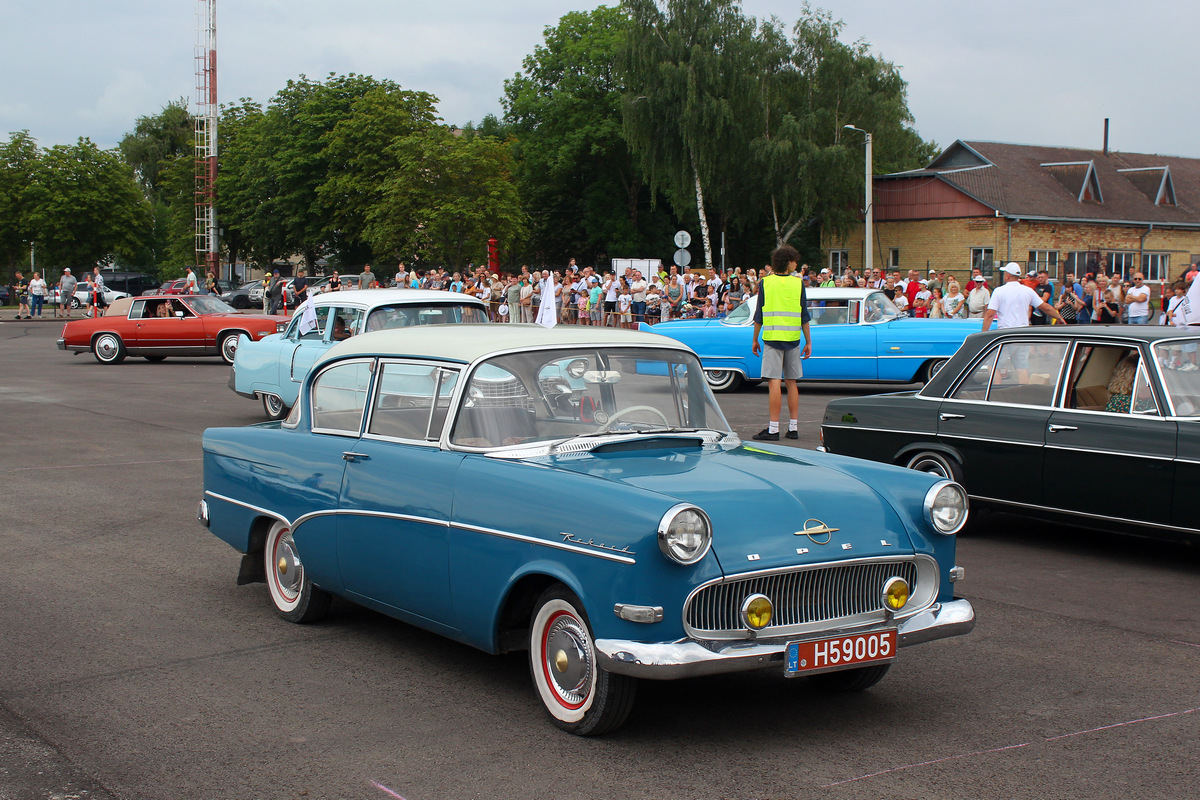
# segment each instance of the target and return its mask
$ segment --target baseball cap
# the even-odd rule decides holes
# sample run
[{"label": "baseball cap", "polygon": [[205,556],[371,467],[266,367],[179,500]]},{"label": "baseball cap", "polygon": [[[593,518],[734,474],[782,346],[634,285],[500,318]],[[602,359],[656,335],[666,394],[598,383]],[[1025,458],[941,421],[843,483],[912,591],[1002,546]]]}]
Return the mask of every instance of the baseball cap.
[{"label": "baseball cap", "polygon": [[71,271],[72,270],[68,267],[67,267],[63,269],[64,274],[65,273],[70,273]]},{"label": "baseball cap", "polygon": [[935,269],[930,269],[928,272],[928,274],[935,275],[937,274],[937,270]]},{"label": "baseball cap", "polygon": [[976,275],[978,276],[973,276],[972,281],[981,283],[985,282],[985,278],[981,275]]},{"label": "baseball cap", "polygon": [[1019,264],[1015,262],[1008,262],[1002,269],[1003,272],[1019,277],[1022,275],[1022,270]]}]

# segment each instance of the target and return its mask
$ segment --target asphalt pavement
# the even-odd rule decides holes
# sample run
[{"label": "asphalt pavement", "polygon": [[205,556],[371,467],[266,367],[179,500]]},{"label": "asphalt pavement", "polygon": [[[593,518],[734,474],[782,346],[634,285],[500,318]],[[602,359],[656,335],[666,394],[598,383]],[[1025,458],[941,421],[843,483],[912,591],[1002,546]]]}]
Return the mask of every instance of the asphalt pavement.
[{"label": "asphalt pavement", "polygon": [[[296,627],[275,617],[263,585],[235,586],[239,556],[194,521],[201,490],[199,441],[206,426],[241,426],[261,420],[261,406],[232,394],[220,359],[129,360],[113,367],[55,349],[59,323],[15,321],[0,321],[0,415],[4,430],[0,483],[0,800],[55,798],[405,798],[411,800],[474,798],[1166,798],[1194,798],[1200,786],[1200,591],[1200,558],[1193,548],[1038,524],[1003,515],[977,515],[960,541],[958,562],[967,569],[959,590],[975,604],[979,624],[970,635],[904,649],[884,681],[861,695],[834,695],[764,672],[673,682],[643,682],[630,722],[609,737],[579,740],[550,726],[535,696],[523,654],[493,657],[341,601],[323,624]],[[887,390],[876,386],[805,386],[798,448],[813,449],[824,404],[834,397]],[[746,438],[765,425],[766,391],[762,386],[718,398],[734,428]],[[1137,486],[1097,485],[1097,491],[1137,493]]]}]

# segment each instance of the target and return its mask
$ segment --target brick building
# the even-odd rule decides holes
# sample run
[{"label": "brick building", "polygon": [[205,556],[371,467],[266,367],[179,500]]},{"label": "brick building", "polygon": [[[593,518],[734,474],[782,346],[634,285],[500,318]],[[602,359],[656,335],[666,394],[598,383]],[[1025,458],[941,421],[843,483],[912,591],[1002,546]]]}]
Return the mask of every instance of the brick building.
[{"label": "brick building", "polygon": [[[874,177],[874,267],[927,270],[933,267],[963,279],[977,265],[989,276],[1008,260],[1023,263],[1030,269],[1046,269],[1056,281],[1069,271],[1079,275],[1102,268],[1129,274],[1140,268],[1150,282],[1177,280],[1189,264],[1200,260],[1200,159],[959,140],[942,152],[927,168]],[[828,264],[837,271],[862,265],[863,229],[859,227],[836,239],[828,234],[823,242]]]}]

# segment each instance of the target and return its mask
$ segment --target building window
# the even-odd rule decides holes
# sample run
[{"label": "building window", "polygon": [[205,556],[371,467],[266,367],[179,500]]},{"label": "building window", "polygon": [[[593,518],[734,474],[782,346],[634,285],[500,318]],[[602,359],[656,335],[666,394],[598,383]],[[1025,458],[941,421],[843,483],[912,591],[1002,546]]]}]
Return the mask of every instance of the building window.
[{"label": "building window", "polygon": [[1027,265],[1027,270],[1039,271],[1043,270],[1047,271],[1051,279],[1057,280],[1061,277],[1059,273],[1059,252],[1055,250],[1030,250]]},{"label": "building window", "polygon": [[994,252],[993,248],[976,247],[971,249],[971,269],[973,270],[977,268],[981,270],[983,275],[989,277],[994,274]]},{"label": "building window", "polygon": [[1110,252],[1106,254],[1107,266],[1107,270],[1110,275],[1117,274],[1128,278],[1137,267],[1136,263],[1137,253],[1133,252]]},{"label": "building window", "polygon": [[834,275],[841,275],[849,266],[849,250],[831,250],[829,256],[829,266]]},{"label": "building window", "polygon": [[1068,254],[1064,264],[1068,273],[1074,274],[1081,282],[1088,273],[1094,275],[1098,273],[1100,266],[1100,254],[1095,251],[1076,251]]},{"label": "building window", "polygon": [[900,252],[899,248],[889,248],[888,268],[898,268],[900,265]]},{"label": "building window", "polygon": [[1169,254],[1147,253],[1142,256],[1142,272],[1146,280],[1156,281],[1168,280],[1170,275],[1169,268]]}]

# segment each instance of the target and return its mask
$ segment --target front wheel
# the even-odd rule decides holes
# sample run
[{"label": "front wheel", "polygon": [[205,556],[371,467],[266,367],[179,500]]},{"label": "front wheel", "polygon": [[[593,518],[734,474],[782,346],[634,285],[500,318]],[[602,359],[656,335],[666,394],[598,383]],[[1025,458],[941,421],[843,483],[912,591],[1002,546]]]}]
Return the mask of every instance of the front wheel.
[{"label": "front wheel", "polygon": [[597,666],[594,643],[587,619],[577,598],[560,584],[546,590],[538,600],[530,623],[529,656],[531,672],[536,691],[556,726],[575,735],[594,736],[612,731],[624,723],[632,709],[636,692],[636,679],[610,673]]},{"label": "front wheel", "polygon": [[112,333],[104,333],[97,337],[93,344],[93,352],[97,361],[103,364],[119,364],[126,358],[126,349],[120,337]]},{"label": "front wheel", "polygon": [[241,334],[237,333],[231,333],[222,338],[219,346],[222,359],[228,364],[233,364],[235,358],[239,340]]},{"label": "front wheel", "polygon": [[824,691],[847,692],[863,691],[877,684],[887,673],[891,665],[887,664],[877,665],[827,673],[813,676],[809,679],[815,686]]},{"label": "front wheel", "polygon": [[710,388],[714,392],[732,392],[739,388],[743,382],[743,378],[741,374],[733,370],[704,370],[705,378]]},{"label": "front wheel", "polygon": [[70,304],[70,309],[76,309],[80,308],[82,304],[77,297],[72,297]]},{"label": "front wheel", "polygon": [[286,620],[296,623],[305,623],[317,621],[326,615],[331,605],[331,595],[313,585],[306,573],[288,526],[281,522],[275,522],[267,536],[264,551],[265,571],[272,601],[277,613]]},{"label": "front wheel", "polygon": [[271,420],[279,420],[285,418],[290,410],[278,396],[270,394],[263,394],[262,399],[265,415]]},{"label": "front wheel", "polygon": [[232,306],[237,309],[245,309],[250,307],[250,300],[244,295],[235,295],[232,300]]}]

